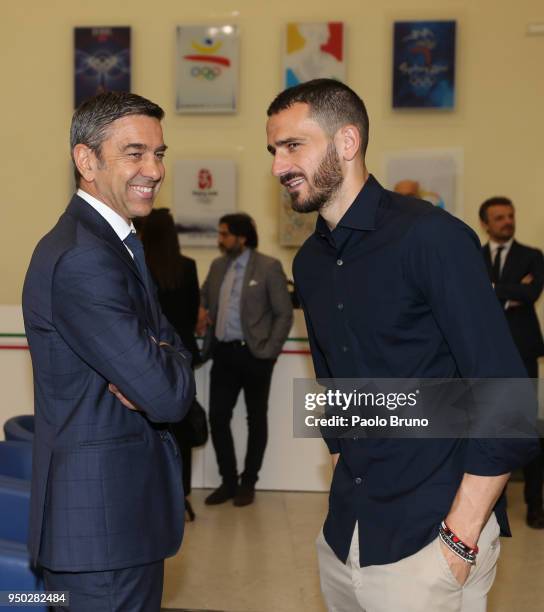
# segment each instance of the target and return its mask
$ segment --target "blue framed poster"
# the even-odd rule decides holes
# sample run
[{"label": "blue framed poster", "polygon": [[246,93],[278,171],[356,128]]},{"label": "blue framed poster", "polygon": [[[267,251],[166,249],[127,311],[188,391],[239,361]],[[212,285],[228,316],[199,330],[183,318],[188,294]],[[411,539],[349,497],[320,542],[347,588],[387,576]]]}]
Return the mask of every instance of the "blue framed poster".
[{"label": "blue framed poster", "polygon": [[131,34],[130,27],[77,27],[74,31],[75,61],[75,86],[74,90],[75,108],[87,98],[106,91],[119,91],[130,92],[131,84],[130,44]]},{"label": "blue framed poster", "polygon": [[393,108],[428,108],[453,109],[455,97],[455,55],[456,21],[403,21],[394,23],[393,82]]}]

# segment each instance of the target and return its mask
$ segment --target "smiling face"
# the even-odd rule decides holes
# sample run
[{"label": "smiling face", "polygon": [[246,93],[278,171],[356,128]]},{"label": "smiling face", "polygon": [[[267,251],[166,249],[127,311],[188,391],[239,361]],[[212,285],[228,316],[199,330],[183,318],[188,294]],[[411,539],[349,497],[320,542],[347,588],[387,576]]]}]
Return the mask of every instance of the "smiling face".
[{"label": "smiling face", "polygon": [[330,203],[344,181],[340,160],[334,142],[325,132],[316,120],[310,117],[308,104],[297,103],[273,115],[268,119],[267,128],[268,150],[274,157],[272,172],[286,188],[291,199],[292,207],[296,212],[307,212],[318,211]]},{"label": "smiling face", "polygon": [[163,160],[166,149],[163,139],[162,129],[158,119],[142,115],[129,115],[113,122],[109,127],[107,136],[102,143],[99,157],[84,144],[79,144],[74,147],[74,159],[82,176],[80,183],[81,188],[110,207],[128,222],[133,218],[147,216],[150,212],[165,175]]},{"label": "smiling face", "polygon": [[515,230],[515,214],[513,206],[500,204],[490,206],[487,210],[487,221],[482,223],[490,238],[490,239],[498,243],[508,242],[514,236]]}]

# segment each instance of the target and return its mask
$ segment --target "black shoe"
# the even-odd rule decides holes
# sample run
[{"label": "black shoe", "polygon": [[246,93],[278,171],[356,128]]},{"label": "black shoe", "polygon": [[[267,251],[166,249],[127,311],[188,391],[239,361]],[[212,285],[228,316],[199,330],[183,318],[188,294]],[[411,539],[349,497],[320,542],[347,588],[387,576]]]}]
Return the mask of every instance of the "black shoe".
[{"label": "black shoe", "polygon": [[205,505],[216,505],[221,504],[231,499],[235,496],[236,486],[231,486],[223,483],[205,499]]},{"label": "black shoe", "polygon": [[544,512],[543,508],[537,508],[535,509],[528,510],[527,515],[526,522],[528,526],[534,529],[544,529]]},{"label": "black shoe", "polygon": [[185,512],[187,516],[186,520],[187,522],[191,522],[195,520],[196,516],[194,511],[190,502],[186,497],[185,500]]},{"label": "black shoe", "polygon": [[237,487],[236,493],[234,497],[234,505],[240,507],[249,505],[253,503],[255,496],[255,491],[254,487],[249,485],[242,484]]}]

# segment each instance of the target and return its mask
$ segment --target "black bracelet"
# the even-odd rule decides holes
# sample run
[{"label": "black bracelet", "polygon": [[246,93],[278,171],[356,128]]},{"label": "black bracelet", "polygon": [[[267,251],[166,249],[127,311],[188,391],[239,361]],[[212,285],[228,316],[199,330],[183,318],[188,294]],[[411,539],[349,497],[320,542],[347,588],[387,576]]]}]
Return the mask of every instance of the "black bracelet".
[{"label": "black bracelet", "polygon": [[454,553],[466,562],[472,565],[474,565],[476,561],[476,557],[479,551],[478,546],[472,548],[467,545],[447,527],[446,523],[443,521],[439,528],[439,537]]}]

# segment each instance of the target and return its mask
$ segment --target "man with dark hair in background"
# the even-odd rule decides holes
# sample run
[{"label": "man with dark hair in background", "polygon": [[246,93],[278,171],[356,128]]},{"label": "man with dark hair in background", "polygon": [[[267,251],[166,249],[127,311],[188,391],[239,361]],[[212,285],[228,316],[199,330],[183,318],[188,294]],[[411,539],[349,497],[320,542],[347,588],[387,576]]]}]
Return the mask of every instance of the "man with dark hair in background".
[{"label": "man with dark hair in background", "polygon": [[[274,365],[291,328],[292,320],[292,307],[287,287],[287,282],[280,261],[257,251],[258,237],[253,219],[245,213],[224,215],[219,221],[218,245],[223,255],[213,261],[201,291],[201,308],[197,330],[202,335],[207,329],[202,358],[213,357],[213,363],[210,376],[210,394],[209,411],[211,434],[222,482],[220,486],[206,498],[206,505],[220,504],[234,498],[234,505],[243,506],[253,503],[255,486],[262,463],[268,437],[267,422],[268,398]],[[247,413],[248,437],[244,470],[239,481],[234,445],[230,425],[234,407],[241,389],[244,393]]]},{"label": "man with dark hair in background", "polygon": [[[482,251],[495,292],[503,308],[514,340],[530,378],[538,380],[538,357],[544,355],[544,342],[535,309],[535,303],[541,295],[544,284],[544,257],[540,250],[523,245],[514,240],[515,228],[515,210],[511,200],[501,195],[487,199],[480,207],[479,215],[482,226],[489,236],[489,242],[483,247]],[[541,454],[524,467],[524,496],[527,507],[526,523],[534,529],[544,529],[543,490],[543,456]]]},{"label": "man with dark hair in background", "polygon": [[[320,78],[283,91],[268,107],[268,149],[273,157],[272,169],[291,197],[293,209],[300,212],[319,211],[316,229],[300,249],[293,264],[295,282],[305,316],[316,376],[321,379],[524,377],[524,369],[486,275],[476,235],[466,224],[426,202],[386,191],[366,169],[365,158],[370,122],[363,102],[353,90],[338,81]],[[494,577],[499,550],[498,533],[509,534],[503,491],[511,470],[525,462],[535,451],[535,440],[326,438],[334,467],[328,515],[317,544],[322,588],[329,610],[380,612],[460,612],[482,611]]]},{"label": "man with dark hair in background", "polygon": [[163,158],[166,150],[160,123],[164,113],[158,105],[134,94],[108,92],[87,100],[74,113],[71,128],[71,150],[78,191],[53,229],[38,243],[28,269],[23,292],[23,315],[33,364],[35,395],[35,424],[29,544],[32,560],[43,567],[47,591],[69,591],[70,604],[60,609],[76,612],[159,612],[161,604],[164,558],[176,554],[182,540],[184,507],[179,450],[166,425],[181,419],[192,403],[195,389],[189,354],[161,312],[145,263],[143,248],[134,231],[132,219],[149,215],[164,177]]}]

